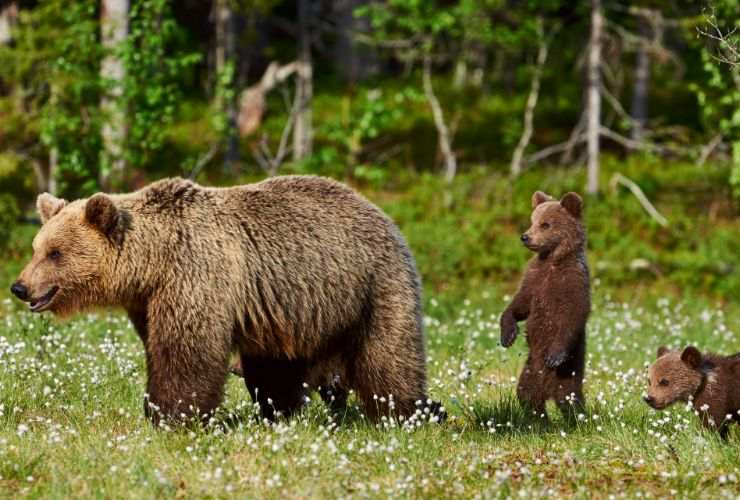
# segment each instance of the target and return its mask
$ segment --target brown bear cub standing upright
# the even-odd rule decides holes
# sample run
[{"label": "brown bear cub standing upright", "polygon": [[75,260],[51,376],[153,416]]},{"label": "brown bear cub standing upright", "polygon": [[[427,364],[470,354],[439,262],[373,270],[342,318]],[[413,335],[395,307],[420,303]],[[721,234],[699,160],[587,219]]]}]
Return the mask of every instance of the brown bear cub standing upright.
[{"label": "brown bear cub standing upright", "polygon": [[129,194],[114,195],[100,194],[70,203],[47,194],[39,196],[38,207],[43,225],[33,242],[34,256],[11,289],[35,311],[49,310],[62,316],[92,306],[123,306],[145,345],[148,376],[146,412],[157,422],[161,416],[178,419],[209,415],[222,400],[232,350],[239,351],[247,389],[268,417],[277,411],[287,415],[303,405],[309,389],[330,388],[337,403],[343,401],[349,389],[355,389],[368,415],[374,419],[389,413],[407,417],[418,410],[417,401],[426,401],[425,355],[420,298],[420,281],[410,250],[394,223],[369,201],[338,182],[316,177],[289,176],[273,178],[256,184],[229,188],[207,188],[184,179],[166,179]]},{"label": "brown bear cub standing upright", "polygon": [[671,351],[664,347],[658,348],[657,359],[650,367],[648,372],[649,386],[645,402],[655,409],[663,409],[677,401],[690,402],[706,427],[717,429],[724,438],[729,430],[729,424],[733,421],[740,424],[740,353],[727,357],[709,353],[703,354],[695,347],[690,346],[681,351]]},{"label": "brown bear cub standing upright", "polygon": [[589,273],[585,252],[586,238],[581,216],[582,200],[576,193],[568,193],[559,202],[539,191],[532,196],[532,226],[520,237],[525,247],[537,253],[529,262],[517,294],[501,316],[501,343],[505,348],[512,345],[518,333],[517,322],[527,320],[526,331],[529,354],[517,386],[517,396],[523,406],[539,415],[546,416],[546,401],[553,398],[565,416],[571,417],[582,408],[584,402],[582,389],[586,344],[586,324],[590,311]]}]

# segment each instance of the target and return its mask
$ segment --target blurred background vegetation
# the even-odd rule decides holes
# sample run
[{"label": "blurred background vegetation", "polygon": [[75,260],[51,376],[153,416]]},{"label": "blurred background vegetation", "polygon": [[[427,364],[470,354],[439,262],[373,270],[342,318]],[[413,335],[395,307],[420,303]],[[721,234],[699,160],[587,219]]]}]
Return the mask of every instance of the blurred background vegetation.
[{"label": "blurred background vegetation", "polygon": [[101,191],[130,191],[164,176],[179,175],[210,185],[228,185],[288,173],[327,175],[352,184],[385,209],[401,225],[417,257],[428,295],[453,304],[463,297],[484,296],[493,289],[511,292],[528,256],[516,235],[528,225],[530,195],[538,188],[557,196],[571,189],[585,194],[590,257],[595,285],[626,296],[701,293],[722,301],[740,298],[740,223],[740,70],[738,65],[740,4],[737,0],[688,1],[438,0],[213,0],[79,0],[5,1],[0,1],[0,243],[7,264],[0,271],[4,283],[10,283],[30,249],[30,238],[37,229],[33,205],[37,193],[47,191],[70,199]]}]

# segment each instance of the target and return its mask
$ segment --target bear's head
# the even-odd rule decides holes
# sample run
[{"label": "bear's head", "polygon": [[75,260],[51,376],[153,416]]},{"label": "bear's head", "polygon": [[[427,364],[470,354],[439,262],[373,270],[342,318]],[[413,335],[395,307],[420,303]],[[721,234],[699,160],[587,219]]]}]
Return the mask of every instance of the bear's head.
[{"label": "bear's head", "polygon": [[522,243],[529,249],[537,253],[543,258],[552,255],[557,259],[574,252],[583,246],[585,242],[585,234],[582,222],[582,198],[577,194],[572,192],[567,194],[558,201],[540,191],[536,191],[532,197],[532,205],[531,226],[521,237]]},{"label": "bear's head", "polygon": [[10,289],[20,299],[28,303],[32,312],[50,311],[64,316],[78,311],[87,306],[105,303],[109,286],[106,274],[106,264],[110,262],[109,257],[115,253],[117,232],[122,231],[122,214],[116,207],[112,198],[104,194],[97,194],[86,200],[79,200],[71,203],[45,193],[37,198],[37,207],[43,225],[33,241],[33,256]]},{"label": "bear's head", "polygon": [[643,398],[647,404],[656,409],[662,409],[677,401],[687,401],[698,392],[704,380],[704,375],[701,370],[702,360],[702,355],[699,350],[692,346],[686,347],[682,352],[669,350],[663,346],[658,349],[657,359],[650,367],[648,371],[648,381],[649,385],[647,395]]}]

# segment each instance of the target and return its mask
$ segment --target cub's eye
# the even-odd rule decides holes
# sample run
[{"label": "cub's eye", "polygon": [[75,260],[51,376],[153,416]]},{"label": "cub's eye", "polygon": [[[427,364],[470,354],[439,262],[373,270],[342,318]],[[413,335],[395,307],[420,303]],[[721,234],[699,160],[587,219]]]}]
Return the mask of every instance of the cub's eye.
[{"label": "cub's eye", "polygon": [[550,224],[548,223],[542,223],[540,226],[541,229],[545,229],[545,230],[550,228]]},{"label": "cub's eye", "polygon": [[662,386],[667,386],[669,385],[669,381],[666,379],[662,379],[659,381],[659,385]]},{"label": "cub's eye", "polygon": [[49,259],[54,261],[58,260],[61,256],[61,252],[58,250],[53,250],[49,252],[48,257]]}]

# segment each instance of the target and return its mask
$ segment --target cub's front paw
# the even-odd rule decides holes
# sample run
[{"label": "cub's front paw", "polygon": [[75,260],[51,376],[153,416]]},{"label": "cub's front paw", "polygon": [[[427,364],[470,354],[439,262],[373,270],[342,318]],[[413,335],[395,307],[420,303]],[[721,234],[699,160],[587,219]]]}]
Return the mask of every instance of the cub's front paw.
[{"label": "cub's front paw", "polygon": [[559,352],[557,353],[552,353],[548,355],[545,359],[545,365],[549,368],[556,368],[563,364],[568,358],[568,353],[564,352]]},{"label": "cub's front paw", "polygon": [[513,344],[518,334],[518,326],[516,322],[502,322],[501,329],[501,345],[508,348]]}]

